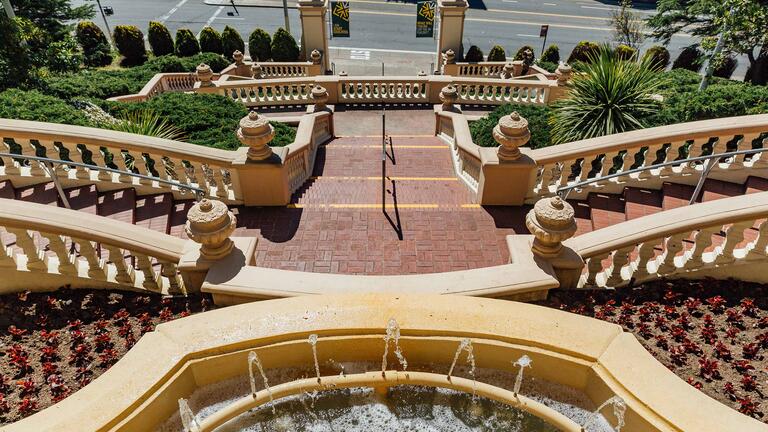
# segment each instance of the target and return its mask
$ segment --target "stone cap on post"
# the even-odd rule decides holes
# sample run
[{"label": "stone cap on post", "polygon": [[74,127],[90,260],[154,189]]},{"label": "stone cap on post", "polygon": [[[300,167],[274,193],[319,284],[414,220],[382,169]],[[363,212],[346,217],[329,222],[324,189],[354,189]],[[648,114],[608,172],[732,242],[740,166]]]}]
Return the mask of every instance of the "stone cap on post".
[{"label": "stone cap on post", "polygon": [[235,75],[247,77],[251,75],[251,68],[245,64],[244,59],[244,54],[238,50],[233,51],[233,58],[235,62]]},{"label": "stone cap on post", "polygon": [[442,107],[443,111],[456,112],[461,112],[460,107],[456,103],[458,100],[459,96],[457,88],[452,84],[450,84],[444,87],[443,87],[440,93],[440,99],[442,103]]},{"label": "stone cap on post", "polygon": [[245,145],[250,146],[247,155],[248,159],[254,161],[260,161],[268,159],[272,156],[272,149],[268,146],[275,134],[274,128],[266,117],[261,116],[255,111],[251,111],[247,116],[240,120],[237,135],[238,139]]},{"label": "stone cap on post", "polygon": [[213,76],[213,72],[209,65],[202,63],[196,67],[196,80],[200,83],[199,87],[213,87],[214,85],[212,81]]},{"label": "stone cap on post", "polygon": [[553,258],[558,256],[563,246],[562,242],[572,237],[577,229],[574,210],[572,206],[558,196],[544,198],[535,203],[534,208],[527,213],[526,220],[526,226],[535,237],[532,247],[533,254],[545,258]]},{"label": "stone cap on post", "polygon": [[235,65],[240,65],[244,64],[244,56],[242,52],[236,49],[233,53],[233,58],[235,62]]},{"label": "stone cap on post", "polygon": [[326,110],[329,97],[327,90],[323,87],[319,85],[315,85],[312,89],[310,94],[310,98],[313,102],[314,106],[313,112],[317,112],[321,111]]},{"label": "stone cap on post", "polygon": [[320,65],[321,63],[322,58],[322,54],[319,50],[315,49],[310,53],[310,61],[315,65]]},{"label": "stone cap on post", "polygon": [[201,245],[200,250],[201,258],[213,261],[222,259],[232,251],[234,244],[230,238],[236,227],[236,218],[223,202],[216,200],[203,199],[191,208],[187,215],[188,219],[184,229],[190,239]]},{"label": "stone cap on post", "polygon": [[502,72],[500,76],[501,79],[509,79],[514,77],[514,73],[515,67],[513,63],[511,62],[507,62],[504,66]]},{"label": "stone cap on post", "polygon": [[261,65],[257,63],[254,63],[251,68],[251,73],[254,79],[260,79],[264,77],[263,70]]},{"label": "stone cap on post", "polygon": [[516,112],[514,112],[509,115],[502,117],[494,128],[492,133],[496,142],[500,144],[498,151],[498,157],[500,162],[517,160],[522,156],[519,147],[526,144],[530,139],[531,135],[528,126],[528,121]]},{"label": "stone cap on post", "polygon": [[456,60],[456,56],[455,52],[451,49],[449,49],[444,52],[442,56],[445,63],[446,64],[455,64]]},{"label": "stone cap on post", "polygon": [[573,70],[571,66],[566,63],[560,63],[557,68],[555,73],[557,78],[558,85],[562,85],[566,84],[571,79],[573,74]]}]

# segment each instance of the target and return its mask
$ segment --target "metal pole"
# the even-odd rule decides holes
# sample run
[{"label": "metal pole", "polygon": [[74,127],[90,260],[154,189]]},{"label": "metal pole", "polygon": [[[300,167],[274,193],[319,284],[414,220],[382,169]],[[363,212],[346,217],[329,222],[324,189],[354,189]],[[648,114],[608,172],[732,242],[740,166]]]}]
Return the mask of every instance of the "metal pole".
[{"label": "metal pole", "polygon": [[2,0],[2,5],[8,18],[11,20],[15,19],[15,14],[11,5],[10,0]]},{"label": "metal pole", "polygon": [[115,44],[111,30],[107,21],[107,19],[102,6],[101,5],[100,0],[96,0],[100,12],[106,27],[110,43],[112,48],[114,48]]},{"label": "metal pole", "polygon": [[288,11],[288,9],[287,0],[283,0],[283,9],[284,15],[285,27],[286,31],[290,34],[291,33],[290,26]]},{"label": "metal pole", "polygon": [[704,163],[703,171],[695,189],[689,202],[689,205],[694,204],[701,191],[706,180],[710,172],[718,162],[712,159],[707,159]]},{"label": "metal pole", "polygon": [[230,0],[231,5],[239,17],[239,14],[240,16],[238,9],[236,7],[234,0]]},{"label": "metal pole", "polygon": [[543,42],[541,51],[540,52],[539,59],[543,55],[545,48],[548,34],[545,34]]},{"label": "metal pole", "polygon": [[382,176],[382,211],[386,212],[386,157],[385,130],[386,116],[385,109],[383,109],[382,116],[382,152],[381,156]]},{"label": "metal pole", "polygon": [[[72,209],[62,187],[59,179],[55,172],[54,166],[52,162],[48,162],[46,163],[41,163],[42,166],[46,168],[46,170],[54,183],[58,194],[65,208]],[[35,163],[34,161],[30,161],[30,163]]]}]

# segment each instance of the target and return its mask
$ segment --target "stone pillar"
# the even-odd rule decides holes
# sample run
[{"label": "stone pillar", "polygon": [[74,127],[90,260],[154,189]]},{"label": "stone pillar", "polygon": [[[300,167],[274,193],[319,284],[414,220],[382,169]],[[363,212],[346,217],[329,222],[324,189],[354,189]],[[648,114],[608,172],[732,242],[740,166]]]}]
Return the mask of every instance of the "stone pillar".
[{"label": "stone pillar", "polygon": [[561,63],[558,67],[555,73],[557,78],[556,85],[551,87],[550,88],[549,102],[557,101],[567,96],[569,92],[569,84],[573,74],[572,67],[566,63]]},{"label": "stone pillar", "polygon": [[512,114],[502,117],[494,128],[492,133],[495,140],[500,145],[498,149],[498,158],[501,163],[517,160],[522,156],[519,147],[527,144],[531,136],[526,119],[520,116],[517,112],[513,112]]},{"label": "stone pillar", "polygon": [[329,98],[327,90],[323,86],[317,85],[312,88],[311,92],[310,97],[314,105],[313,112],[323,111],[327,109],[327,102]]},{"label": "stone pillar", "polygon": [[190,239],[201,245],[200,250],[201,258],[212,261],[222,259],[230,253],[234,244],[230,238],[236,227],[236,218],[223,202],[216,200],[203,199],[192,207],[187,214],[187,222],[184,229]]},{"label": "stone pillar", "polygon": [[328,28],[325,22],[325,18],[328,4],[326,0],[298,0],[298,7],[302,27],[301,44],[302,54],[304,59],[310,59],[312,51],[317,50],[322,56],[322,64],[324,73],[330,69],[328,43]]},{"label": "stone pillar", "polygon": [[271,158],[273,154],[271,147],[267,146],[275,134],[274,128],[269,122],[267,118],[258,115],[257,111],[251,111],[247,116],[240,120],[237,135],[238,139],[245,145],[249,147],[247,154],[248,161],[262,161]]},{"label": "stone pillar", "polygon": [[[456,55],[453,49],[447,49],[442,55],[442,64],[442,71],[443,75],[448,75],[453,76],[458,75],[458,67],[456,64]],[[438,66],[438,70],[440,69]]]},{"label": "stone pillar", "polygon": [[442,88],[440,95],[440,99],[442,103],[442,110],[447,111],[460,113],[461,111],[460,107],[456,103],[459,97],[458,92],[456,88],[453,84],[449,84],[449,85]]},{"label": "stone pillar", "polygon": [[545,198],[538,201],[526,217],[526,226],[535,237],[531,248],[533,253],[541,263],[551,265],[562,288],[576,288],[584,265],[584,261],[579,254],[569,248],[563,246],[563,242],[573,236],[577,230],[574,208],[558,196],[549,198]]},{"label": "stone pillar", "polygon": [[234,73],[236,76],[249,77],[251,76],[251,69],[244,62],[244,57],[243,53],[238,50],[233,52],[233,58],[235,62],[236,67]]},{"label": "stone pillar", "polygon": [[440,16],[439,25],[439,38],[437,47],[436,64],[440,64],[442,54],[450,49],[455,53],[457,53],[460,59],[463,55],[463,49],[462,45],[464,26],[464,18],[468,5],[467,0],[438,0],[438,8]]},{"label": "stone pillar", "polygon": [[212,81],[213,75],[212,69],[206,64],[201,64],[196,67],[196,79],[199,83],[199,87],[205,88],[206,87],[213,87],[214,85]]}]

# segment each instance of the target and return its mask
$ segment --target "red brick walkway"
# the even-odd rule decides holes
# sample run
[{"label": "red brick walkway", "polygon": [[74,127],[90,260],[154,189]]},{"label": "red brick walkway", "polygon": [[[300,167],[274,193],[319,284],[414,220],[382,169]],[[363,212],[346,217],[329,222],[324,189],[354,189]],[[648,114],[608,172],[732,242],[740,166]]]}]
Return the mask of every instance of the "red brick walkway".
[{"label": "red brick walkway", "polygon": [[[397,198],[397,212],[395,212],[393,195],[387,194],[389,221],[381,209],[381,156],[380,138],[339,138],[319,149],[313,178],[297,191],[292,200],[294,208],[237,208],[239,227],[235,236],[258,236],[257,265],[292,270],[354,274],[406,274],[439,272],[484,267],[503,264],[509,259],[504,237],[515,232],[526,232],[522,222],[527,208],[508,208],[484,209],[474,204],[472,195],[464,184],[455,178],[448,146],[435,137],[393,138],[395,164],[388,162],[388,188]],[[396,229],[398,213],[402,235],[401,240]]]}]

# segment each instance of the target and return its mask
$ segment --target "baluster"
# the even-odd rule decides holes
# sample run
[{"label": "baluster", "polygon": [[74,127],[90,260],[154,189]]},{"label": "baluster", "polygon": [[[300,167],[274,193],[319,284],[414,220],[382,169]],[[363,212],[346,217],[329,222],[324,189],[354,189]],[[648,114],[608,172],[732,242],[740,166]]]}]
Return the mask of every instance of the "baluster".
[{"label": "baluster", "polygon": [[133,286],[135,283],[135,273],[134,269],[126,264],[123,251],[118,247],[111,245],[104,245],[109,254],[109,259],[115,267],[116,271],[115,279],[119,284]]},{"label": "baluster", "polygon": [[[654,165],[657,158],[657,152],[663,148],[663,144],[659,144],[650,146],[645,153],[645,158],[642,166],[646,167]],[[647,179],[652,177],[655,175],[649,168],[640,172],[638,178],[641,179]]]},{"label": "baluster", "polygon": [[6,176],[15,175],[19,175],[20,171],[19,167],[16,162],[12,157],[0,156],[0,160],[2,160],[4,169],[4,173]]},{"label": "baluster", "polygon": [[556,165],[552,164],[548,164],[543,167],[541,178],[541,182],[540,193],[545,195],[551,193],[550,187],[553,181],[555,175],[554,172]]},{"label": "baluster", "polygon": [[[761,135],[758,133],[754,133],[752,134],[745,134],[738,144],[736,151],[737,150],[741,151],[744,150],[752,150],[752,142]],[[748,155],[742,154],[736,156],[731,166],[735,166],[736,169],[744,168],[747,164],[745,159]],[[754,165],[756,158],[759,154],[750,155],[750,165]]]},{"label": "baluster", "polygon": [[692,141],[694,142],[689,146],[689,153],[688,157],[691,158],[697,157],[704,156],[705,151],[704,146],[709,142],[709,138],[699,138]]},{"label": "baluster", "polygon": [[[580,169],[581,165],[578,160],[573,162],[569,161],[563,162],[563,167],[561,170],[561,174],[560,179],[558,183],[558,187],[564,186],[568,184],[570,176],[573,175],[574,168]],[[577,177],[574,181],[578,181]]]},{"label": "baluster", "polygon": [[[116,148],[113,152],[113,163],[117,168],[119,170],[123,172],[132,172],[128,167],[126,160],[126,153]],[[117,180],[122,183],[133,183],[131,175],[121,173],[118,176]]]},{"label": "baluster", "polygon": [[[24,139],[14,139],[21,147],[21,154],[28,156],[37,156],[37,149],[35,145],[30,140]],[[29,174],[32,176],[45,176],[47,171],[43,169],[40,162],[32,160],[28,160]]]},{"label": "baluster", "polygon": [[749,251],[746,258],[751,260],[754,259],[764,259],[766,255],[766,248],[768,245],[768,220],[761,222],[758,232],[758,238],[749,245],[748,250]]},{"label": "baluster", "polygon": [[613,256],[611,273],[605,284],[609,287],[617,287],[625,282],[630,280],[631,276],[631,264],[628,270],[626,279],[622,274],[622,269],[629,261],[629,254],[635,249],[635,245],[631,245],[618,249]]},{"label": "baluster", "polygon": [[[762,153],[757,153],[752,156],[752,168],[759,168],[763,169],[768,167],[768,152],[760,152]],[[768,147],[768,138],[765,138],[759,143],[758,148],[764,148]]]},{"label": "baluster", "polygon": [[586,285],[591,287],[598,286],[599,281],[598,279],[599,275],[603,273],[603,266],[602,261],[610,256],[610,252],[606,252],[590,257],[587,266],[588,273],[587,274]]},{"label": "baluster", "polygon": [[652,261],[655,255],[655,247],[657,243],[654,241],[646,241],[639,246],[637,258],[633,264],[633,276],[637,282],[650,276],[649,268],[652,264],[655,268],[655,263],[652,263]]},{"label": "baluster", "polygon": [[142,284],[145,289],[156,291],[160,289],[157,276],[152,266],[151,259],[146,255],[137,253],[133,255],[136,257],[138,270],[142,272],[144,276],[143,284]]},{"label": "baluster", "polygon": [[[41,235],[49,240],[48,248],[55,253],[58,260],[58,272],[63,275],[77,275],[78,271],[77,267],[74,263],[64,238],[58,234],[46,233],[41,233]],[[46,255],[45,260],[47,265],[49,261],[48,257]]]},{"label": "baluster", "polygon": [[161,274],[168,279],[169,283],[168,294],[175,295],[181,295],[186,294],[184,289],[182,280],[177,270],[177,267],[175,263],[167,262],[161,262]]},{"label": "baluster", "polygon": [[720,232],[721,226],[706,227],[699,230],[694,237],[694,244],[693,249],[689,251],[688,258],[685,264],[686,268],[694,269],[702,267],[706,264],[704,257],[705,252],[713,243],[713,235]]},{"label": "baluster", "polygon": [[[88,144],[84,146],[91,154],[91,162],[93,166],[100,167],[106,167],[106,162],[102,151],[100,146]],[[112,177],[111,173],[101,170],[95,170],[97,174],[97,179],[100,181],[111,181]]]},{"label": "baluster", "polygon": [[[674,160],[678,157],[680,147],[685,144],[684,140],[683,142],[673,142],[663,150],[663,155],[660,159],[659,163],[666,163]],[[667,166],[659,169],[658,174],[660,176],[665,175],[672,172],[672,166]]]},{"label": "baluster", "polygon": [[212,173],[212,179],[217,189],[216,192],[216,196],[220,198],[227,198],[228,195],[221,168],[219,167],[211,167]]},{"label": "baluster", "polygon": [[[152,176],[152,174],[148,168],[147,161],[145,158],[143,153],[137,152],[131,154],[134,158],[133,164],[138,173],[145,176]],[[139,183],[143,185],[152,185],[152,180],[141,178],[139,178]]]},{"label": "baluster", "polygon": [[28,270],[40,270],[47,271],[48,267],[46,263],[43,259],[43,253],[38,248],[35,242],[26,229],[18,228],[7,228],[8,231],[16,236],[16,243],[21,249],[26,257],[26,266]]},{"label": "baluster", "polygon": [[[57,159],[61,160],[60,151],[56,146],[54,141],[48,140],[38,140],[38,144],[44,149],[45,153],[45,157],[51,159]],[[57,177],[68,177],[68,172],[64,168],[63,164],[53,164],[54,172]]]},{"label": "baluster", "polygon": [[6,230],[0,227],[0,268],[10,268],[17,269],[17,264],[15,259],[15,255],[12,250],[12,249],[7,247],[3,238],[3,232]]},{"label": "baluster", "polygon": [[732,224],[725,231],[725,243],[716,251],[715,264],[723,264],[735,261],[734,250],[739,244],[743,242],[745,235],[745,229],[752,227],[755,221],[752,220],[748,221],[744,221]]},{"label": "baluster", "polygon": [[106,280],[106,273],[103,260],[99,257],[97,252],[89,240],[73,237],[72,241],[76,243],[79,247],[79,255],[85,259],[88,265],[88,277],[93,279]]},{"label": "baluster", "polygon": [[676,255],[683,249],[683,240],[689,236],[690,232],[684,232],[671,235],[671,236],[665,239],[665,252],[663,256],[656,272],[661,276],[672,274],[678,267],[675,262]]},{"label": "baluster", "polygon": [[[83,147],[79,145],[74,145],[74,147],[70,148],[69,155],[71,160],[75,162],[86,164],[86,161]],[[90,180],[90,169],[78,165],[75,169],[75,175],[77,179],[85,179]]]}]

